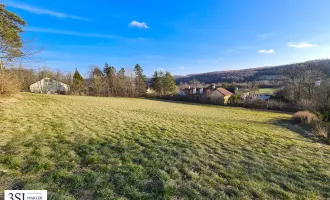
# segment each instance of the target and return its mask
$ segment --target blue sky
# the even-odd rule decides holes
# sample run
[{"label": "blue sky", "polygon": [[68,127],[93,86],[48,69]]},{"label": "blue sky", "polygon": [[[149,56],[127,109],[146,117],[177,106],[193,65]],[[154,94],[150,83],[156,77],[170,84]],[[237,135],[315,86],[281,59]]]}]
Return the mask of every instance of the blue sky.
[{"label": "blue sky", "polygon": [[315,59],[330,58],[330,28],[329,24],[330,14],[329,10],[330,0],[279,0],[275,1],[265,0],[206,0],[194,1],[182,0],[152,1],[148,0],[130,1],[99,0],[95,1],[78,0],[56,1],[34,0],[1,0],[7,5],[8,9],[18,14],[29,23],[23,36],[25,40],[33,40],[32,45],[37,46],[43,46],[43,51],[25,64],[34,68],[45,66],[66,71],[73,71],[76,67],[85,75],[93,64],[103,68],[105,61],[116,67],[133,68],[136,63],[141,64],[146,75],[151,75],[154,70],[159,69],[167,70],[176,75],[182,75],[194,73],[267,66],[297,62]]}]

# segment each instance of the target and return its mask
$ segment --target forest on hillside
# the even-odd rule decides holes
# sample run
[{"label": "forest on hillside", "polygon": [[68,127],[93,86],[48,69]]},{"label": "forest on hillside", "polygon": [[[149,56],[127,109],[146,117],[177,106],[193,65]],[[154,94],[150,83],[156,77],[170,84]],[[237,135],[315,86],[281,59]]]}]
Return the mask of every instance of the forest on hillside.
[{"label": "forest on hillside", "polygon": [[181,82],[189,82],[193,80],[196,80],[207,84],[223,82],[230,82],[228,83],[234,82],[238,83],[256,81],[254,80],[260,81],[264,81],[266,80],[275,82],[281,80],[280,72],[284,68],[288,68],[292,67],[299,66],[311,65],[317,67],[323,67],[325,72],[325,78],[330,77],[330,59],[325,59],[321,60],[314,60],[301,63],[297,63],[277,66],[269,67],[265,67],[245,69],[240,70],[220,71],[211,72],[198,74],[189,74],[185,76],[175,76],[176,83],[178,84]]}]

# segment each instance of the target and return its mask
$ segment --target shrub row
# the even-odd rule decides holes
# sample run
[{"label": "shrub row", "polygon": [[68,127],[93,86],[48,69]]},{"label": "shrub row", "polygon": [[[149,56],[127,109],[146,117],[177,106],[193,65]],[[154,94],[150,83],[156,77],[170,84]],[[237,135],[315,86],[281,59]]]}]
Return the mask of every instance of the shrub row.
[{"label": "shrub row", "polygon": [[166,95],[168,96],[146,96],[146,98],[155,98],[167,100],[177,101],[181,101],[195,103],[209,104],[224,105],[224,106],[241,107],[268,110],[273,110],[287,112],[292,112],[290,113],[296,112],[300,110],[297,106],[278,100],[271,100],[267,101],[256,99],[244,100],[246,101],[239,100],[231,101],[231,99],[229,99],[228,103],[224,104],[224,99],[212,100],[209,98],[205,97],[201,97],[197,98],[197,96],[193,98],[187,96],[171,95],[173,96]]},{"label": "shrub row", "polygon": [[308,111],[299,111],[295,113],[294,113],[292,117],[292,120],[297,123],[310,125],[312,128],[314,135],[329,143],[330,141],[330,126],[329,122],[325,122],[320,119],[317,115],[312,113]]}]

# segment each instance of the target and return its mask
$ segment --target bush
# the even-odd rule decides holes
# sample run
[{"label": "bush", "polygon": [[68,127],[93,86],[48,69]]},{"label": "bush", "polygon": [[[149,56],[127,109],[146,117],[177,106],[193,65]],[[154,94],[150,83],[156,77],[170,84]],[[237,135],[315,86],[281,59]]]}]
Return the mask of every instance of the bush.
[{"label": "bush", "polygon": [[316,106],[314,106],[312,101],[310,100],[304,99],[302,99],[298,101],[297,104],[298,107],[305,110],[314,110],[314,107]]},{"label": "bush", "polygon": [[299,111],[295,113],[294,113],[292,117],[293,121],[297,122],[295,123],[310,124],[314,122],[317,122],[318,120],[317,116],[314,114],[307,111]]},{"label": "bush", "polygon": [[227,104],[230,105],[236,105],[242,103],[242,99],[241,96],[237,95],[238,94],[233,94],[228,100]]},{"label": "bush", "polygon": [[248,99],[244,101],[244,107],[248,108],[263,109],[267,109],[267,102],[263,100],[259,99]]},{"label": "bush", "polygon": [[298,107],[293,104],[288,103],[284,101],[275,99],[271,99],[273,100],[269,100],[267,105],[267,109],[270,110],[274,110],[290,112],[295,112],[299,111]]},{"label": "bush", "polygon": [[328,137],[328,131],[326,126],[325,126],[321,123],[316,123],[313,128],[313,133],[318,136],[322,137],[326,137],[324,138]]},{"label": "bush", "polygon": [[325,142],[330,142],[330,136],[329,132],[330,130],[329,123],[325,122],[317,122],[319,123],[315,123],[315,125],[313,127],[313,133],[317,136],[323,138],[323,139],[327,141]]},{"label": "bush", "polygon": [[287,103],[281,101],[273,100],[269,100],[268,103],[268,109],[273,110],[284,110],[287,106],[288,108]]},{"label": "bush", "polygon": [[11,73],[10,73],[6,71],[0,71],[0,97],[7,97],[17,93],[20,91],[20,84],[16,76]]}]

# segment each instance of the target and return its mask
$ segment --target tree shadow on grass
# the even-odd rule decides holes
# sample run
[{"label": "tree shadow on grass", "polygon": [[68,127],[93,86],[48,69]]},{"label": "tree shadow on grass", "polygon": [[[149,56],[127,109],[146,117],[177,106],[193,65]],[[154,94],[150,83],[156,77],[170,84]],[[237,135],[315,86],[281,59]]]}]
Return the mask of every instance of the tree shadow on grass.
[{"label": "tree shadow on grass", "polygon": [[208,103],[197,102],[191,101],[175,100],[168,99],[154,98],[145,98],[145,99],[153,101],[156,101],[169,103],[180,104],[193,105],[202,106],[200,105],[207,106],[219,106],[219,105]]},{"label": "tree shadow on grass", "polygon": [[320,143],[325,144],[327,143],[315,135],[312,131],[312,129],[310,126],[301,124],[294,123],[292,120],[288,119],[276,119],[278,120],[274,120],[270,121],[271,124],[284,128],[285,128],[300,135],[305,138],[309,139],[313,142],[317,142]]},{"label": "tree shadow on grass", "polygon": [[170,103],[178,104],[182,104],[200,106],[218,107],[227,108],[232,108],[243,109],[256,112],[265,112],[276,113],[289,114],[291,115],[295,112],[280,110],[262,109],[245,107],[241,106],[229,105],[225,105],[212,103],[196,101],[190,101],[178,100],[170,99],[152,98],[146,98],[144,99],[155,101]]}]

